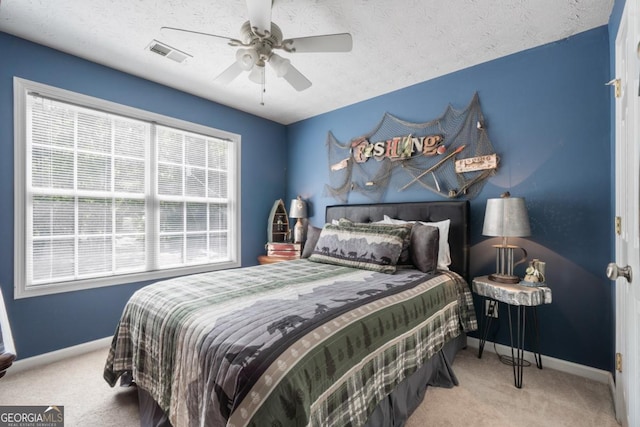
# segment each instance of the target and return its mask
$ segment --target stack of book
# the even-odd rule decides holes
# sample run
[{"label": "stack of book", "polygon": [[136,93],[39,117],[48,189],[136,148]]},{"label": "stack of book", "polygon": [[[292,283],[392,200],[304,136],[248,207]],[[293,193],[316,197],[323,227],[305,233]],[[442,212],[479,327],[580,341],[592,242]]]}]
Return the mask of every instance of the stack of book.
[{"label": "stack of book", "polygon": [[300,258],[301,252],[302,247],[300,243],[270,242],[266,244],[267,254],[269,256],[281,257],[286,258],[292,259],[296,258]]}]

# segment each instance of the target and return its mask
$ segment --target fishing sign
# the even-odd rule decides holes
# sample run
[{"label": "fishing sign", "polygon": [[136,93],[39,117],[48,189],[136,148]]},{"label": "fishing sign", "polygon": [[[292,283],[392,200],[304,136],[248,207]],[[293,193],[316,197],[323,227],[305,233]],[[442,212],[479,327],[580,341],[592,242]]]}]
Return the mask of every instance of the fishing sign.
[{"label": "fishing sign", "polygon": [[352,148],[352,155],[355,162],[360,163],[366,162],[368,159],[373,158],[379,161],[385,158],[392,160],[397,160],[409,158],[415,155],[433,156],[438,154],[438,149],[442,147],[440,151],[444,153],[442,144],[445,138],[441,135],[434,135],[415,137],[411,135],[400,137],[396,137],[382,141],[372,143],[365,137],[354,139],[351,144]]},{"label": "fishing sign", "polygon": [[387,190],[394,188],[399,192],[411,188],[414,192],[419,186],[446,198],[473,198],[480,192],[486,179],[495,173],[499,160],[488,137],[477,92],[465,108],[458,110],[449,105],[440,117],[421,123],[407,122],[386,112],[381,120],[370,132],[342,143],[329,131],[327,140],[330,183],[325,186],[325,195],[332,196],[344,203],[348,202],[349,194],[354,191],[361,193],[376,201],[380,201]]}]

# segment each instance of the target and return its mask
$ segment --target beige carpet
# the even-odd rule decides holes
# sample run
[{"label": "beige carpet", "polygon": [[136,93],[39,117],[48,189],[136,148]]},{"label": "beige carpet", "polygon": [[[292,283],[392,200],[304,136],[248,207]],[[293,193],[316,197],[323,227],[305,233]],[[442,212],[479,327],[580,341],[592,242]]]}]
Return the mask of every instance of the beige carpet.
[{"label": "beige carpet", "polygon": [[[476,350],[469,348],[458,355],[453,367],[461,384],[451,389],[430,388],[427,392],[427,403],[423,403],[409,420],[407,427],[442,426],[488,426],[493,427],[548,426],[613,427],[618,426],[614,417],[613,405],[608,386],[595,382],[546,368],[542,370],[532,367],[525,368],[523,389],[514,388],[512,368],[501,363],[495,354],[486,353],[481,360],[476,357]],[[135,388],[110,388],[101,377],[106,354],[105,349],[29,371],[12,374],[10,368],[7,376],[0,380],[0,405],[64,405],[66,427],[103,426],[132,427],[140,425]]]},{"label": "beige carpet", "polygon": [[460,385],[451,389],[429,388],[424,403],[414,412],[406,427],[443,426],[515,427],[560,427],[617,427],[612,397],[608,385],[547,368],[540,370],[534,365],[524,369],[522,390],[515,388],[513,380],[513,367],[501,363],[496,354],[485,352],[482,359],[477,359],[477,349],[469,348],[458,353],[453,367]]}]

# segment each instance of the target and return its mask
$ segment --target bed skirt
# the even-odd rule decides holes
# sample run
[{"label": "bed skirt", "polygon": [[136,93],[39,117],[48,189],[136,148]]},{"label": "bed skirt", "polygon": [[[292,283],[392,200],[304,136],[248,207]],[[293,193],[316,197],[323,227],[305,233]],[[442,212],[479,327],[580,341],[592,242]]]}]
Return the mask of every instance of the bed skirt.
[{"label": "bed skirt", "polygon": [[[366,423],[366,427],[401,427],[417,407],[422,403],[428,386],[433,386],[450,388],[459,383],[452,369],[452,364],[457,352],[466,347],[466,335],[462,334],[456,338],[450,341],[414,374],[402,381],[390,395],[378,405]],[[149,394],[143,389],[138,386],[138,395],[141,427],[172,427],[166,415]]]},{"label": "bed skirt", "polygon": [[457,352],[466,347],[466,335],[462,334],[455,339],[448,342],[440,351],[435,354],[417,371],[409,377],[404,379],[387,398],[380,402],[366,423],[366,427],[400,427],[404,425],[409,417],[422,402],[428,386],[434,386],[448,388],[458,385],[458,381],[452,369],[452,365]]}]

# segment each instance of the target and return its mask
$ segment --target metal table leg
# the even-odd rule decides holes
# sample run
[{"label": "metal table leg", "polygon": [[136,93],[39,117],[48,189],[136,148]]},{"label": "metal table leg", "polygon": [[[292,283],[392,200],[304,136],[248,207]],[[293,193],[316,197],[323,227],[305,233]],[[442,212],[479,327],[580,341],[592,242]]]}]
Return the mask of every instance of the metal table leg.
[{"label": "metal table leg", "polygon": [[483,301],[483,305],[482,309],[484,314],[481,317],[481,336],[478,353],[478,358],[481,358],[483,353],[484,348],[488,335],[493,317],[491,316],[487,316],[485,309],[486,301],[489,301],[489,309],[492,314],[494,310],[497,310],[498,302],[494,300],[491,300],[484,296]]},{"label": "metal table leg", "polygon": [[516,344],[514,353],[512,318],[511,310],[514,306],[509,305],[508,309],[510,341],[511,347],[512,363],[514,375],[514,383],[517,388],[522,388],[522,383],[524,364],[524,343],[526,327],[526,312],[525,308],[520,305],[516,306],[517,313]]},{"label": "metal table leg", "polygon": [[534,357],[536,362],[536,366],[540,369],[543,368],[542,364],[542,360],[540,350],[540,338],[538,321],[537,310],[537,306],[530,307],[530,312],[533,317],[533,321],[529,323],[530,327],[533,322],[533,332],[535,338]]}]

